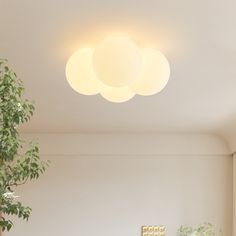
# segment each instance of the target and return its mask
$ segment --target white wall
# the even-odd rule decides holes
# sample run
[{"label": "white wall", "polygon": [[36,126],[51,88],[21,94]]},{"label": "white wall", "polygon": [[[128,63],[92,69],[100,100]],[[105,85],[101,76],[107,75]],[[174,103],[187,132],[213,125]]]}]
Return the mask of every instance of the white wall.
[{"label": "white wall", "polygon": [[[202,137],[205,141],[203,150],[198,146],[198,152],[204,150],[207,154],[196,154],[194,149],[191,154],[188,146],[194,147],[191,139],[185,139],[186,150],[176,148],[176,139],[175,141],[176,155],[167,153],[175,149],[170,145],[174,138],[170,138],[168,144],[161,142],[166,148],[162,148],[162,154],[158,154],[158,138],[155,137],[157,150],[153,146],[153,153],[145,155],[145,147],[149,141],[148,137],[138,153],[130,151],[129,155],[125,154],[126,150],[122,153],[116,149],[112,150],[114,154],[87,154],[95,150],[84,150],[84,154],[68,153],[67,145],[72,143],[65,141],[63,154],[53,154],[56,150],[49,152],[42,141],[43,153],[43,158],[52,159],[52,165],[45,175],[38,181],[27,185],[20,189],[19,193],[25,202],[33,207],[33,214],[28,224],[18,220],[16,221],[14,231],[5,235],[14,236],[50,236],[54,235],[61,236],[79,235],[88,236],[94,235],[103,236],[139,236],[141,225],[163,224],[167,226],[168,235],[175,235],[176,230],[181,224],[196,225],[207,220],[216,224],[222,228],[226,236],[231,235],[232,221],[232,156],[214,153],[227,151],[222,143],[222,149],[219,149],[219,143],[208,137]],[[62,151],[62,142],[57,150]],[[54,135],[54,142],[59,144]],[[211,148],[207,151],[205,145]],[[41,137],[49,143],[48,139]],[[215,142],[217,149],[213,148]],[[183,152],[188,150],[189,154]],[[179,142],[179,146],[184,145]]]}]

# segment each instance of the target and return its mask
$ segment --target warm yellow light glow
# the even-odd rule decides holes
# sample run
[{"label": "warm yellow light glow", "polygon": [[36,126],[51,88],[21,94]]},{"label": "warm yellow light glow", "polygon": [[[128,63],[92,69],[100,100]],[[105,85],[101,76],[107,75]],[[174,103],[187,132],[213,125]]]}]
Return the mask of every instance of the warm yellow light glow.
[{"label": "warm yellow light glow", "polygon": [[115,87],[103,86],[101,93],[100,93],[102,97],[106,99],[111,102],[117,103],[121,103],[129,100],[135,96],[135,93],[128,87],[118,87],[120,88]]},{"label": "warm yellow light glow", "polygon": [[142,56],[139,49],[134,42],[126,38],[122,37],[110,37],[99,44],[96,48],[94,52],[93,59],[94,70],[99,80],[100,80],[105,84],[109,86],[116,87],[120,87],[127,86],[139,78],[142,67]]},{"label": "warm yellow light glow", "polygon": [[161,91],[166,85],[169,79],[170,73],[170,67],[168,62],[164,55],[156,49],[148,48],[140,49],[129,38],[113,36],[101,42],[95,49],[89,48],[83,48],[75,52],[69,59],[66,66],[66,76],[69,83],[72,88],[79,93],[86,95],[92,95],[100,93],[102,97],[112,102],[121,103],[129,100],[137,94],[146,96],[155,94]]},{"label": "warm yellow light glow", "polygon": [[170,71],[169,63],[162,53],[157,50],[153,49],[144,49],[142,50],[143,60],[143,70],[141,78],[139,80],[135,81],[133,85],[131,85],[131,89],[136,93],[140,95],[152,95],[161,91],[166,85],[169,79]]},{"label": "warm yellow light glow", "polygon": [[85,48],[75,52],[69,59],[66,66],[66,76],[68,81],[70,85],[73,89],[81,94],[88,95],[92,95],[96,94],[100,92],[101,82],[97,79],[93,69],[92,62],[93,49],[89,48]]}]

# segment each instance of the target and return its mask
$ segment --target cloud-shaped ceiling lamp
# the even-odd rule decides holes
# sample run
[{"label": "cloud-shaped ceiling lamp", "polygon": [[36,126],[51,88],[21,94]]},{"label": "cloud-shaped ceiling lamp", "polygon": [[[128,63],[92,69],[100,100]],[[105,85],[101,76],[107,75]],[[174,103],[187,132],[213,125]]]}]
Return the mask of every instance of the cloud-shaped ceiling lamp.
[{"label": "cloud-shaped ceiling lamp", "polygon": [[85,95],[94,95],[100,93],[102,97],[112,102],[121,103],[129,100],[137,94],[145,96],[153,95],[161,91],[165,86],[169,80],[170,70],[169,63],[163,54],[156,49],[150,48],[139,49],[135,43],[128,38],[120,37],[111,37],[98,44],[96,48],[82,48],[75,52],[69,59],[66,66],[66,75],[68,82],[73,89],[79,93]]}]

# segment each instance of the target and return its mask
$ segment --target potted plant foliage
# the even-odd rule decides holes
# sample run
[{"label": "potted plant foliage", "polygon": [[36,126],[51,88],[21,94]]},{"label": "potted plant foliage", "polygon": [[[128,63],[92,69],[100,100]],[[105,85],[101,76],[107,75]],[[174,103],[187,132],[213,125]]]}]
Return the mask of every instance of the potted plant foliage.
[{"label": "potted plant foliage", "polygon": [[189,227],[183,226],[182,226],[178,229],[177,234],[179,236],[218,236],[222,235],[222,234],[221,230],[217,229],[213,224],[206,222],[200,225],[196,228]]},{"label": "potted plant foliage", "polygon": [[8,66],[7,61],[0,59],[0,236],[2,236],[2,231],[9,230],[13,227],[13,222],[7,217],[10,215],[14,215],[27,221],[31,213],[31,208],[23,205],[19,200],[15,194],[15,187],[25,184],[29,180],[37,179],[45,170],[48,165],[48,162],[41,161],[39,155],[39,148],[37,144],[29,143],[26,148],[20,137],[18,129],[19,125],[29,121],[35,109],[33,103],[24,98],[24,87],[22,82]]}]

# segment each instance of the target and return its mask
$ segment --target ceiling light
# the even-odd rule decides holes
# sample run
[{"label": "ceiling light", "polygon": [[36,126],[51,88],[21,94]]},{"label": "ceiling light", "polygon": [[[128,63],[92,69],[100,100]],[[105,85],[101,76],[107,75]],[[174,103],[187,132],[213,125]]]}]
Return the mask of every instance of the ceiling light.
[{"label": "ceiling light", "polygon": [[122,87],[114,87],[104,86],[101,90],[100,95],[101,93],[101,96],[111,102],[120,103],[124,102],[129,100],[135,96],[135,92],[132,91],[128,86]]},{"label": "ceiling light", "polygon": [[73,89],[77,92],[84,95],[94,95],[100,93],[102,97],[103,97],[109,101],[119,103],[127,101],[132,98],[136,94],[146,96],[155,94],[159,92],[164,88],[168,81],[170,73],[170,69],[168,61],[162,53],[156,49],[150,48],[139,49],[135,43],[128,38],[120,37],[110,37],[99,43],[96,48],[82,48],[75,52],[69,59],[66,66],[66,75],[68,82]]},{"label": "ceiling light", "polygon": [[67,63],[66,68],[66,76],[69,83],[72,88],[77,92],[84,95],[94,95],[99,93],[100,92],[100,88],[102,84],[97,78],[94,72],[92,64],[92,58],[94,50],[94,49],[89,48],[85,48],[77,51],[70,57]]},{"label": "ceiling light", "polygon": [[105,84],[114,87],[118,87],[127,86],[133,83],[139,76],[141,72],[142,68],[142,57],[141,53],[139,49],[134,42],[126,38],[117,37],[115,38],[109,38],[101,42],[95,49],[93,56],[93,64],[94,70],[98,78]]},{"label": "ceiling light", "polygon": [[162,53],[161,54],[158,50],[152,49],[143,49],[141,51],[143,58],[143,69],[141,74],[141,78],[136,81],[131,85],[131,89],[135,92],[140,95],[148,96],[149,95],[153,95],[159,92],[164,88],[167,83],[169,79],[170,73],[170,69],[169,64],[167,60]]}]

